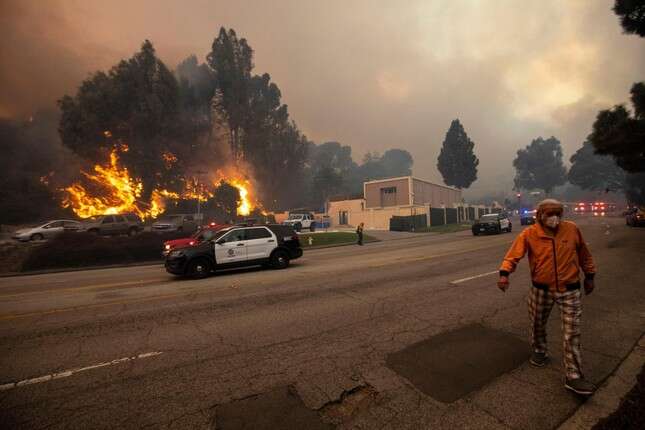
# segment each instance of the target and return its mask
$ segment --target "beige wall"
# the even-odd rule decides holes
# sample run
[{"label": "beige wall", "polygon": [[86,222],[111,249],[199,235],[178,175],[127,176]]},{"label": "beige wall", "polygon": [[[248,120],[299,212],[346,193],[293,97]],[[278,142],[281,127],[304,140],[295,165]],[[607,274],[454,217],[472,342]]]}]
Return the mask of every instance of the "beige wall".
[{"label": "beige wall", "polygon": [[389,230],[390,223],[390,219],[394,216],[425,215],[427,214],[427,207],[415,206],[416,207],[406,206],[404,207],[399,207],[379,208],[367,209],[364,213],[364,218],[365,228],[368,229]]},{"label": "beige wall", "polygon": [[[364,183],[365,199],[335,201],[329,202],[328,213],[332,227],[343,226],[339,223],[341,212],[345,212],[347,216],[347,222],[344,226],[356,226],[363,221],[366,229],[377,229],[388,230],[391,216],[428,215],[428,205],[435,207],[454,207],[461,203],[462,197],[460,190],[408,177]],[[391,200],[392,206],[381,207],[381,189],[396,187],[396,199]],[[410,191],[414,193],[414,205],[410,204]]]},{"label": "beige wall", "polygon": [[419,205],[424,205],[429,204],[434,207],[442,207],[440,206],[452,207],[456,204],[461,203],[462,198],[461,191],[453,188],[431,183],[416,179],[413,179],[414,204]]},{"label": "beige wall", "polygon": [[419,206],[412,207],[408,205],[382,208],[368,208],[362,209],[361,204],[365,201],[362,199],[355,200],[333,201],[329,203],[329,212],[331,227],[339,227],[339,212],[343,211],[347,213],[347,222],[346,226],[354,227],[363,222],[366,229],[371,229],[388,230],[391,216],[427,215],[427,207]]},{"label": "beige wall", "polygon": [[333,201],[329,202],[328,211],[327,215],[329,215],[331,226],[340,226],[339,222],[340,212],[347,212],[347,225],[358,225],[360,221],[360,217],[364,210],[365,200],[363,199],[355,199],[351,200]]},{"label": "beige wall", "polygon": [[400,178],[398,179],[387,180],[371,183],[369,182],[364,184],[365,190],[365,194],[366,208],[374,208],[381,207],[381,189],[385,188],[396,187],[396,200],[392,206],[401,206],[410,204],[410,195],[409,178]]}]

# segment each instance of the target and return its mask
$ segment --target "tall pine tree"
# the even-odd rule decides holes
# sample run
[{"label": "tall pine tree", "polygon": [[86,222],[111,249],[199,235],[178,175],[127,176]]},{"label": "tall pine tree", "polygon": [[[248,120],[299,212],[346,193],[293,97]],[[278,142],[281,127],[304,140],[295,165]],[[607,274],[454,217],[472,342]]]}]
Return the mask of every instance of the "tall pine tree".
[{"label": "tall pine tree", "polygon": [[477,178],[477,168],[479,161],[473,151],[474,143],[468,136],[459,120],[453,120],[447,133],[438,159],[437,167],[442,175],[445,184],[456,187],[460,189],[469,187]]}]

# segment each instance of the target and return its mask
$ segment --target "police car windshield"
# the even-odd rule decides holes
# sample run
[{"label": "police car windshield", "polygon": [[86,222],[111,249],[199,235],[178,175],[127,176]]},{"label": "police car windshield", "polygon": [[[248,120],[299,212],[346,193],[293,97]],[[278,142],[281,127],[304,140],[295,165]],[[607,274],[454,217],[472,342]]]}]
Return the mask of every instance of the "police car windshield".
[{"label": "police car windshield", "polygon": [[206,240],[210,240],[214,241],[218,239],[231,230],[230,228],[225,228],[227,229],[223,229],[216,232],[208,239]]}]

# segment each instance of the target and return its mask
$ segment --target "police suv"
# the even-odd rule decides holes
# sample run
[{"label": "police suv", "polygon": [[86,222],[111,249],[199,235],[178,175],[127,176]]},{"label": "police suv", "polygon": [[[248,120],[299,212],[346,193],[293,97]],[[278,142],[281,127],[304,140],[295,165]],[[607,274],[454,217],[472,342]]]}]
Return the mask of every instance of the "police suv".
[{"label": "police suv", "polygon": [[472,232],[475,236],[486,233],[494,233],[498,234],[502,232],[512,232],[512,222],[506,214],[502,213],[485,214],[479,219],[475,221],[472,227]]},{"label": "police suv", "polygon": [[277,269],[282,269],[288,267],[290,261],[301,257],[303,253],[298,236],[291,227],[282,225],[260,225],[252,226],[244,225],[228,227],[218,231],[211,239],[198,244],[173,250],[166,256],[165,267],[168,272],[175,275],[196,278],[203,278],[217,270],[236,267],[260,265]]}]

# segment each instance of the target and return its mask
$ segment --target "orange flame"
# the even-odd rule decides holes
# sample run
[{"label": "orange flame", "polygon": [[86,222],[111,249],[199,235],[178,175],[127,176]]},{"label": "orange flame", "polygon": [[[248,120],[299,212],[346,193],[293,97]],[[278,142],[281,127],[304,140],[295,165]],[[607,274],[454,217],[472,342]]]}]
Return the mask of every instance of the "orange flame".
[{"label": "orange flame", "polygon": [[[205,202],[212,197],[222,181],[238,189],[240,197],[236,213],[241,216],[247,216],[254,210],[262,207],[256,195],[254,185],[240,167],[230,167],[217,171],[210,175],[210,182],[200,183],[196,180],[186,180],[184,190],[180,193],[158,188],[152,191],[149,202],[142,201],[143,184],[140,179],[131,177],[127,168],[119,165],[119,152],[128,152],[128,145],[121,144],[111,150],[109,163],[105,165],[96,164],[93,168],[94,173],[81,172],[88,181],[88,187],[77,181],[62,190],[65,194],[62,201],[62,206],[71,208],[76,215],[82,218],[108,214],[134,213],[143,219],[156,217],[165,212],[165,200],[191,199]],[[172,163],[178,159],[168,152],[169,157],[165,161]],[[99,193],[94,189],[100,189]]]},{"label": "orange flame", "polygon": [[241,216],[248,216],[254,210],[262,207],[256,195],[255,189],[252,183],[240,168],[228,168],[224,170],[216,170],[213,183],[217,185],[223,181],[238,189],[240,200],[237,207],[237,214]]},{"label": "orange flame", "polygon": [[172,153],[168,151],[162,153],[162,158],[163,158],[166,169],[171,169],[174,164],[178,161],[177,157]]},{"label": "orange flame", "polygon": [[111,151],[109,164],[104,166],[96,164],[93,169],[94,173],[81,172],[91,183],[105,191],[101,196],[95,196],[83,185],[79,181],[63,189],[65,195],[61,206],[71,208],[78,217],[82,218],[107,214],[134,213],[143,218],[155,217],[164,212],[163,193],[155,189],[152,194],[150,203],[144,203],[139,200],[143,190],[143,186],[140,180],[131,178],[127,168],[119,166],[118,151],[124,152],[128,150],[127,146],[123,145]]},{"label": "orange flame", "polygon": [[198,200],[201,202],[205,202],[209,199],[213,197],[213,192],[208,188],[206,184],[199,183],[195,178],[193,181],[186,181],[184,190],[181,194],[182,199]]}]

